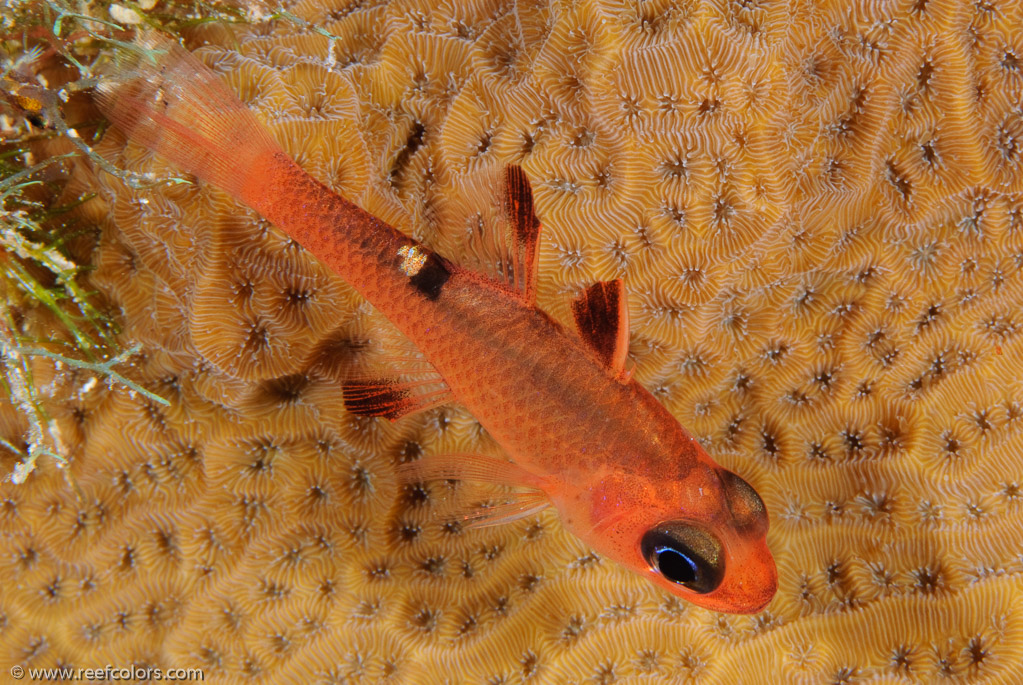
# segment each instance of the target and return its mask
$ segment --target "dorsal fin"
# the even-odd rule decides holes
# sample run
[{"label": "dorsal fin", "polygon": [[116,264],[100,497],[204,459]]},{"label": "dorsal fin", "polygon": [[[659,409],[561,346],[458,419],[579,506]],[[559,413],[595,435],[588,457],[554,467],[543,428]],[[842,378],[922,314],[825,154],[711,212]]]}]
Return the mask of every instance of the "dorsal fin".
[{"label": "dorsal fin", "polygon": [[541,224],[535,213],[531,186],[528,178],[522,168],[516,165],[508,165],[505,170],[505,209],[510,225],[513,241],[509,257],[511,271],[507,276],[510,285],[521,293],[527,304],[535,305],[537,273]]},{"label": "dorsal fin", "polygon": [[607,367],[619,375],[625,374],[625,363],[628,350],[629,332],[628,311],[625,291],[622,279],[612,281],[598,282],[589,287],[572,301],[572,310],[577,327],[582,338],[597,354]]}]

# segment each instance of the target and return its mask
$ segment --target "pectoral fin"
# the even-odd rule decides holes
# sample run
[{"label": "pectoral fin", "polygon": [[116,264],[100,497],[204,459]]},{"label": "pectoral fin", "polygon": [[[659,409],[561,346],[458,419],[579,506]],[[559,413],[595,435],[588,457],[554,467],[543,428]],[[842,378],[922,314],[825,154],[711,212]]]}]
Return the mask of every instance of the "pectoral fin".
[{"label": "pectoral fin", "polygon": [[543,485],[543,479],[533,474],[514,463],[505,459],[471,453],[451,454],[431,455],[416,461],[400,465],[397,470],[398,478],[405,482],[449,479],[471,481],[490,484],[510,485],[534,489],[540,489]]},{"label": "pectoral fin", "polygon": [[488,502],[480,505],[470,512],[464,514],[461,518],[463,528],[469,529],[486,527],[506,524],[540,512],[552,505],[549,499],[543,492],[533,491],[527,491],[518,493],[511,493],[496,502]]},{"label": "pectoral fin", "polygon": [[491,484],[510,485],[526,488],[522,491],[503,494],[496,499],[476,505],[459,517],[464,528],[472,528],[499,525],[511,522],[539,512],[552,504],[542,488],[544,479],[507,460],[478,454],[448,454],[429,456],[417,461],[400,465],[397,470],[399,480],[406,483],[411,482],[435,480],[460,480]]},{"label": "pectoral fin", "polygon": [[581,337],[615,375],[625,375],[625,363],[628,351],[629,331],[627,300],[622,279],[595,283],[580,294],[572,303],[572,311]]}]

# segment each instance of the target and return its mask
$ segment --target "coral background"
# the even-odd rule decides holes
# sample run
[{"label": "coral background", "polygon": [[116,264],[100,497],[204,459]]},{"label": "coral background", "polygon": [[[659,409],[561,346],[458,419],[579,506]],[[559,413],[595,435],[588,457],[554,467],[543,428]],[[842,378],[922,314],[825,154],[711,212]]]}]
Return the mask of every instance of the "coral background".
[{"label": "coral background", "polygon": [[[141,192],[83,166],[78,179],[100,193],[82,212],[101,226],[91,281],[121,312],[125,339],[146,345],[133,377],[173,403],[167,408],[69,371],[55,378],[69,398],[51,409],[73,458],[74,491],[53,464],[42,464],[25,485],[0,485],[0,665],[202,667],[211,682],[532,683],[1016,682],[1023,667],[1023,350],[1020,343],[1023,289],[1023,6],[1006,2],[649,2],[299,3],[288,10],[304,20],[196,28],[188,42],[268,123],[284,147],[315,177],[454,260],[486,263],[500,226],[497,177],[505,164],[520,163],[532,180],[542,222],[539,305],[564,322],[570,297],[595,279],[626,278],[637,377],[697,435],[716,459],[754,484],[768,505],[781,588],[767,610],[753,617],[718,615],[685,605],[594,555],[565,533],[551,512],[499,528],[461,531],[454,514],[487,493],[467,484],[398,485],[394,466],[424,454],[497,450],[466,411],[450,405],[393,423],[344,413],[338,382],[355,362],[384,369],[387,355],[412,354],[386,321],[285,236],[213,188],[186,184]],[[111,132],[102,153],[136,172],[174,173],[166,163]],[[20,424],[8,409],[0,427],[13,440]]]}]

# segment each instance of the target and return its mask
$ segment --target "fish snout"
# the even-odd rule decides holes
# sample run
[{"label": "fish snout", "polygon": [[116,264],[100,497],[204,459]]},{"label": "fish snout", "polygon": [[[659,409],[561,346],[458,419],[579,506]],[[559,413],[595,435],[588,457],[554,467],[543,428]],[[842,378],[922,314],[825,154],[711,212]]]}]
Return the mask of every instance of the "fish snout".
[{"label": "fish snout", "polygon": [[729,597],[734,604],[736,613],[756,613],[763,609],[774,596],[777,590],[778,576],[775,562],[768,548],[765,540],[760,540],[757,544],[747,546],[744,558],[734,560],[733,571],[729,576],[728,583],[722,585],[722,599]]}]

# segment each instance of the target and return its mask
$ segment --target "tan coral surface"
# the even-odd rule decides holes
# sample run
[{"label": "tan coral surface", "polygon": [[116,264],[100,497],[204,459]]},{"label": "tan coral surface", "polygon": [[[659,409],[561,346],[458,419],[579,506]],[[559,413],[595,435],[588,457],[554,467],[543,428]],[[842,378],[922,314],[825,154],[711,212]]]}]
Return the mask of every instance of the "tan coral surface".
[{"label": "tan coral surface", "polygon": [[[723,0],[719,2],[348,2],[296,3],[289,10],[337,39],[284,19],[236,29],[206,28],[191,43],[268,122],[286,149],[313,175],[451,258],[485,262],[497,222],[494,175],[507,163],[521,163],[533,181],[544,230],[539,304],[565,321],[568,297],[595,279],[626,278],[637,375],[722,462],[752,482],[769,506],[781,587],[766,612],[750,617],[717,615],[685,605],[587,551],[549,513],[500,528],[462,531],[452,514],[481,493],[468,485],[399,486],[394,466],[425,454],[496,449],[465,410],[448,406],[393,423],[345,414],[337,382],[353,362],[395,349],[393,330],[346,285],[277,231],[212,188],[192,185],[137,192],[104,175],[88,211],[102,227],[92,282],[122,310],[126,338],[147,346],[136,377],[173,402],[167,409],[102,384],[81,392],[86,377],[63,377],[70,400],[53,410],[72,453],[80,501],[51,464],[0,494],[0,664],[201,667],[211,682],[334,683],[698,683],[1018,682],[1023,662],[1023,10],[1019,2]],[[102,150],[128,169],[166,172],[166,163],[111,133]],[[3,435],[17,440],[20,426],[7,412]]]}]

